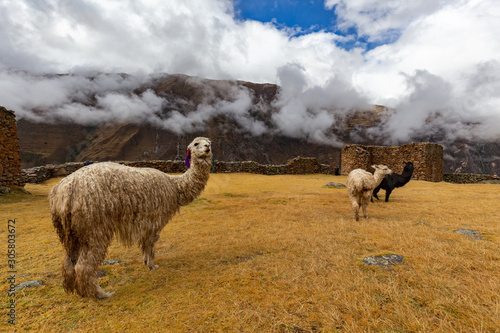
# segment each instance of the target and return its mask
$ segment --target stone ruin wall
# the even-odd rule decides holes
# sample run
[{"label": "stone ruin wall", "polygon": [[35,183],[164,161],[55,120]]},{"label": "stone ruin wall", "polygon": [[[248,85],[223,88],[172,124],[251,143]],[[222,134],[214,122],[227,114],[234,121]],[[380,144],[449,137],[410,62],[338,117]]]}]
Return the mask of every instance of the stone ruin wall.
[{"label": "stone ruin wall", "polygon": [[361,168],[373,172],[371,165],[376,164],[386,164],[395,173],[400,174],[404,167],[403,162],[413,162],[415,169],[411,178],[422,180],[437,182],[443,181],[444,169],[444,161],[443,148],[441,145],[433,143],[411,143],[398,146],[369,146],[353,144],[345,145],[342,150],[341,161],[341,174],[346,175],[354,169]]},{"label": "stone ruin wall", "polygon": [[[316,173],[325,174],[334,174],[331,166],[319,163],[316,158],[306,158],[298,157],[288,161],[286,165],[264,165],[253,161],[235,162],[231,162],[215,161],[213,168],[213,173],[249,173],[269,175],[296,174],[312,174]],[[64,164],[40,166],[22,170],[24,183],[39,183],[51,178],[56,177],[66,176],[84,166],[85,162],[72,162]],[[116,162],[129,166],[136,167],[145,167],[154,168],[167,173],[182,173],[186,171],[186,167],[183,161],[172,161],[154,160],[152,161],[120,161]]]},{"label": "stone ruin wall", "polygon": [[[337,168],[320,163],[314,158],[308,158],[296,157],[284,165],[263,165],[253,161],[235,162],[229,162],[215,161],[213,173],[249,173],[270,175],[293,174],[336,174]],[[405,161],[413,161],[416,168],[412,178],[434,181],[440,181],[434,174],[439,174],[439,170],[436,166],[441,165],[440,146],[436,144],[433,149],[421,149],[423,144],[415,144],[420,149],[411,149],[412,144],[403,147]],[[346,149],[348,158],[343,159],[343,168],[351,168],[349,170],[359,167],[369,169],[372,164],[386,162],[397,173],[401,173],[403,166],[400,162],[401,155],[398,155],[397,147],[384,147],[393,149],[388,153],[375,159],[370,159],[369,151],[366,146],[350,145]],[[24,183],[39,183],[51,178],[66,176],[84,166],[85,162],[72,162],[63,164],[40,166],[22,170],[22,179]],[[151,161],[117,161],[122,164],[135,167],[151,167],[167,173],[182,173],[187,171],[183,161],[174,161],[155,160]],[[464,174],[444,174],[443,180],[447,182],[467,184],[471,183],[492,182],[500,183],[500,178],[495,176]],[[427,165],[424,163],[435,154],[436,163]],[[378,148],[377,153],[381,154],[385,151],[380,147],[370,146]],[[362,160],[365,165],[359,165]]]},{"label": "stone ruin wall", "polygon": [[[344,146],[342,152],[342,174],[346,175],[355,168],[371,169],[371,165],[383,163],[388,165],[395,173],[401,173],[404,167],[403,162],[413,161],[415,169],[413,178],[423,180],[438,182],[443,180],[443,147],[437,144],[427,143],[414,143],[395,147],[350,145]],[[315,173],[334,174],[336,170],[332,166],[321,164],[314,158],[308,158],[296,157],[284,165],[263,165],[253,161],[235,162],[229,162],[215,161],[213,173],[237,173],[241,172],[270,175],[291,174],[311,174]],[[84,162],[72,162],[67,164],[42,166],[23,170],[23,181],[27,183],[38,183],[53,177],[65,176],[84,166]],[[162,161],[123,161],[118,163],[136,167],[148,167],[155,168],[168,173],[182,173],[187,171],[183,161]]]},{"label": "stone ruin wall", "polygon": [[0,107],[0,186],[4,186],[8,187],[15,186],[24,186],[24,183],[22,179],[21,162],[20,149],[17,133],[17,126],[14,112],[3,107]]}]

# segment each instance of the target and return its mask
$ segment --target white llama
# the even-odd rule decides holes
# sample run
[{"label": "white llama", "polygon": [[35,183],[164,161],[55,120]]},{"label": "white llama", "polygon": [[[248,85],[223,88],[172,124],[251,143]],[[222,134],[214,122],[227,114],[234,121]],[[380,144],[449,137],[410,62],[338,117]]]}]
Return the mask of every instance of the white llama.
[{"label": "white llama", "polygon": [[346,185],[355,220],[359,222],[359,209],[362,207],[364,217],[367,218],[367,207],[372,195],[373,191],[382,181],[386,175],[391,174],[391,170],[385,165],[381,164],[379,165],[372,165],[376,172],[373,175],[367,171],[360,169],[352,170],[347,177]]},{"label": "white llama", "polygon": [[106,298],[114,294],[105,292],[99,285],[96,275],[97,268],[103,262],[109,245],[114,235],[126,246],[138,244],[143,252],[144,264],[152,271],[159,267],[154,263],[155,253],[154,247],[161,231],[181,207],[188,204],[198,197],[206,186],[211,168],[212,160],[211,142],[208,138],[198,137],[188,146],[191,156],[191,167],[182,175],[169,175],[153,168],[137,168],[109,162],[97,163],[82,168],[63,179],[53,187],[49,195],[52,220],[66,253],[62,268],[64,289],[68,292],[75,292],[84,297]]}]

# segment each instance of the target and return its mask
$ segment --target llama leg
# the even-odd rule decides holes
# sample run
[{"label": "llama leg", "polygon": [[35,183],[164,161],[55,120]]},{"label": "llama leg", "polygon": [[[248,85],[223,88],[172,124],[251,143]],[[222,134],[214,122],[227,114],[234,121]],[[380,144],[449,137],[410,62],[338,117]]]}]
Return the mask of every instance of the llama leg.
[{"label": "llama leg", "polygon": [[63,286],[64,290],[68,293],[71,293],[75,291],[75,281],[76,277],[75,272],[75,267],[74,263],[69,255],[66,255],[62,265]]},{"label": "llama leg", "polygon": [[353,203],[353,211],[354,219],[357,221],[359,221],[359,204],[355,203]]},{"label": "llama leg", "polygon": [[67,240],[65,244],[66,252],[66,256],[63,262],[62,269],[63,283],[63,287],[66,292],[70,293],[75,291],[76,285],[76,281],[75,266],[79,256],[80,251],[78,239],[76,238],[72,238]]},{"label": "llama leg", "polygon": [[359,203],[358,198],[356,194],[349,191],[348,194],[349,199],[351,203],[351,207],[353,212],[353,216],[356,221],[359,221]]},{"label": "llama leg", "polygon": [[155,245],[159,238],[159,234],[155,233],[153,235],[143,239],[141,243],[141,247],[143,254],[143,261],[145,265],[150,269],[148,270],[155,270],[160,267],[154,263],[155,255]]},{"label": "llama leg", "polygon": [[[380,188],[376,187],[378,188],[375,188],[372,195],[378,200],[380,200],[378,196],[378,191],[379,193]],[[370,200],[373,202],[373,199]]]},{"label": "llama leg", "polygon": [[110,293],[105,292],[100,286],[97,280],[96,271],[98,266],[104,259],[106,251],[96,251],[97,246],[90,246],[82,248],[77,262],[75,266],[76,282],[76,290],[79,295],[83,297],[95,297],[99,299],[110,297],[114,294],[114,292]]},{"label": "llama leg", "polygon": [[389,197],[392,192],[392,190],[386,190],[385,201],[386,202],[390,201],[389,200]]},{"label": "llama leg", "polygon": [[367,207],[369,203],[370,199],[372,195],[370,192],[364,192],[362,196],[361,203],[362,201],[362,206],[363,214],[364,218],[368,219],[367,211]]},{"label": "llama leg", "polygon": [[351,204],[353,212],[353,216],[356,221],[359,221],[359,209],[360,207],[358,202],[356,201],[352,201]]}]

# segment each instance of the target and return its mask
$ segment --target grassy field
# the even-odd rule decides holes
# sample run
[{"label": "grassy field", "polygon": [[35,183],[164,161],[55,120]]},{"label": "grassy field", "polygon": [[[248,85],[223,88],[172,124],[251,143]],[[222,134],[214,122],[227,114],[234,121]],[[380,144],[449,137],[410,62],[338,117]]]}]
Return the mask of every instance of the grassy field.
[{"label": "grassy field", "polygon": [[[415,181],[393,192],[390,203],[379,201],[368,206],[369,220],[354,221],[345,189],[331,189],[322,186],[331,181],[345,183],[345,177],[321,175],[285,176],[268,176],[248,174],[213,174],[200,198],[182,210],[164,229],[157,245],[156,263],[161,267],[150,273],[143,264],[139,248],[126,248],[114,241],[106,259],[123,260],[123,264],[102,267],[107,276],[98,279],[104,290],[117,292],[112,298],[100,301],[64,294],[61,282],[60,268],[63,251],[50,221],[47,194],[58,178],[39,185],[25,185],[32,195],[17,193],[0,197],[0,234],[2,253],[7,251],[7,224],[9,219],[16,219],[16,274],[31,274],[16,279],[16,284],[28,280],[43,280],[44,286],[19,290],[16,295],[16,325],[8,325],[5,305],[0,325],[0,331],[73,332],[443,332],[500,332],[500,185],[461,185]],[[383,254],[398,254],[404,256],[404,263],[388,269],[362,264],[363,257]],[[3,256],[0,286],[4,305],[8,304],[7,257]],[[453,232],[460,228],[476,229],[482,233],[483,241]]]}]

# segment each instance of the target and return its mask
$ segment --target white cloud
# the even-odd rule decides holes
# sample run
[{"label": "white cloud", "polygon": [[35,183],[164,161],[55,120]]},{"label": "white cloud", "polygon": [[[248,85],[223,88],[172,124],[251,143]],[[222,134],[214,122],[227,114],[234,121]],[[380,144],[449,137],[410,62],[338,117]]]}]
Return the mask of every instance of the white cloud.
[{"label": "white cloud", "polygon": [[356,83],[364,88],[376,102],[385,102],[383,98],[397,98],[403,92],[402,85],[403,79],[399,73],[413,74],[416,70],[425,70],[448,79],[455,85],[463,84],[461,78],[462,74],[481,63],[496,59],[500,53],[500,44],[496,37],[500,31],[500,3],[492,0],[488,1],[481,1],[471,0],[445,6],[439,11],[413,21],[406,26],[399,40],[395,43],[381,46],[366,53],[365,58],[365,63],[356,74]]},{"label": "white cloud", "polygon": [[325,0],[325,8],[335,11],[339,19],[339,28],[346,30],[351,27],[356,27],[359,35],[368,37],[368,41],[391,41],[396,38],[400,30],[404,30],[410,22],[417,20],[421,17],[430,15],[451,3],[460,1],[426,0],[415,1],[409,0],[388,0],[384,1],[374,0]]},{"label": "white cloud", "polygon": [[0,31],[4,32],[8,47],[2,48],[2,60],[0,68],[12,68],[43,72],[70,72],[79,67],[97,68],[106,72],[164,71],[170,73],[180,73],[204,77],[241,79],[256,82],[276,82],[276,69],[290,62],[301,62],[308,65],[307,70],[322,81],[326,81],[328,73],[334,66],[341,67],[351,62],[350,53],[336,47],[334,42],[342,37],[329,33],[320,32],[294,38],[289,31],[278,30],[274,25],[253,21],[240,22],[234,19],[233,9],[231,1],[209,0],[169,1],[164,2],[140,1],[72,1],[68,2],[48,1],[42,5],[29,1],[7,1],[0,4],[3,19],[0,23]]},{"label": "white cloud", "polygon": [[[32,75],[28,73],[15,71],[0,71],[0,89],[1,103],[8,108],[16,111],[18,117],[34,120],[42,120],[40,116],[44,115],[43,120],[54,121],[58,119],[74,119],[81,123],[94,123],[105,113],[94,113],[77,115],[75,108],[77,104],[89,104],[89,99],[96,95],[97,100],[105,103],[102,107],[110,112],[110,117],[117,116],[117,111],[112,108],[113,104],[105,97],[112,93],[116,95],[128,92],[143,82],[144,78],[139,75],[131,76],[124,76],[117,74],[99,74],[89,77],[77,75]],[[66,107],[69,113],[65,116],[63,111]],[[138,106],[133,102],[130,107]],[[107,121],[112,118],[106,118],[101,121]]]},{"label": "white cloud", "polygon": [[307,78],[304,68],[296,64],[288,64],[278,69],[279,82],[281,90],[277,100],[274,104],[280,111],[273,115],[273,119],[277,126],[279,132],[291,137],[306,138],[313,142],[325,143],[337,146],[343,145],[336,137],[329,135],[330,130],[336,123],[335,115],[340,115],[352,108],[366,108],[369,102],[352,87],[350,82],[346,81],[340,72],[321,86],[308,87],[307,82],[311,80]]}]

